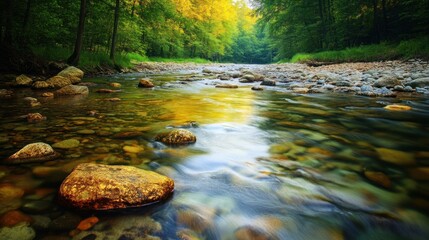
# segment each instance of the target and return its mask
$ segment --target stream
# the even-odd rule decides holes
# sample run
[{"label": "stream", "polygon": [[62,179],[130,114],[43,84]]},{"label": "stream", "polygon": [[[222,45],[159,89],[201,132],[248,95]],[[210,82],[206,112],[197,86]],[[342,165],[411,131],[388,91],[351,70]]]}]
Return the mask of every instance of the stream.
[{"label": "stream", "polygon": [[[368,97],[344,93],[326,93],[302,94],[283,91],[282,86],[268,87],[262,91],[250,91],[251,84],[241,84],[235,89],[215,88],[213,79],[202,74],[201,70],[168,72],[155,74],[133,73],[83,79],[92,84],[89,96],[42,98],[40,92],[22,88],[11,98],[1,99],[0,122],[0,157],[6,158],[27,144],[37,142],[53,143],[68,139],[79,139],[79,146],[68,149],[56,149],[63,156],[57,160],[40,164],[14,165],[0,165],[0,188],[6,189],[0,197],[0,214],[17,209],[32,218],[29,224],[0,230],[0,238],[11,232],[16,236],[30,236],[39,239],[279,239],[429,239],[429,99],[427,95],[399,98]],[[140,208],[115,211],[83,212],[61,207],[56,201],[57,190],[62,181],[76,165],[87,162],[133,166],[158,172],[175,180],[175,193],[167,201]],[[197,143],[182,147],[168,147],[153,140],[157,133],[173,128],[185,128],[196,135]],[[100,221],[90,230],[73,232],[80,220],[96,215]],[[36,111],[47,117],[46,121],[31,124],[18,117]],[[122,84],[120,93],[95,93],[98,88],[111,88],[108,84],[115,82]],[[156,87],[152,89],[137,88],[138,78],[150,77]],[[413,108],[408,111],[389,111],[383,107],[390,104],[403,104]],[[38,98],[42,105],[32,108],[22,99],[29,96]],[[140,146],[145,150],[137,153],[123,151],[123,146]],[[7,196],[14,189],[22,189],[24,193],[17,197]],[[138,133],[125,139],[119,136],[124,132]],[[104,101],[118,97],[121,101]]]}]

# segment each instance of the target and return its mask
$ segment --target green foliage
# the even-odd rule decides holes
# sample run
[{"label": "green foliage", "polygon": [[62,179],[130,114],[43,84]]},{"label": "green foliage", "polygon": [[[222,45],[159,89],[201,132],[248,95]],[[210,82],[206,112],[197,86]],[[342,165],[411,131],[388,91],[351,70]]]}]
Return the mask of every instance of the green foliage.
[{"label": "green foliage", "polygon": [[[325,51],[316,53],[304,54],[300,53],[293,56],[290,60],[291,63],[299,62],[303,63],[312,62],[331,62],[335,63],[340,62],[364,62],[386,60],[417,58],[422,58],[429,59],[429,45],[428,47],[429,37],[424,37],[415,39],[402,41],[398,44],[389,44],[385,43],[369,45],[343,49],[345,50],[333,51]],[[287,62],[284,59],[283,62]]]},{"label": "green foliage", "polygon": [[[428,35],[429,31],[429,0],[405,0],[401,1],[391,0],[362,0],[358,1],[340,0],[257,0],[259,7],[257,11],[261,18],[261,22],[269,31],[270,38],[278,52],[277,59],[290,58],[301,51],[309,53],[350,48],[364,45],[377,44],[381,42],[395,42]],[[378,53],[369,47],[365,47],[362,52],[372,55],[365,57],[357,57],[361,59],[391,59],[396,53],[385,52],[389,55],[377,57]],[[362,53],[347,49],[341,52],[350,56],[358,56]],[[383,49],[389,45],[384,44],[377,46]],[[329,58],[336,58],[328,52]]]}]

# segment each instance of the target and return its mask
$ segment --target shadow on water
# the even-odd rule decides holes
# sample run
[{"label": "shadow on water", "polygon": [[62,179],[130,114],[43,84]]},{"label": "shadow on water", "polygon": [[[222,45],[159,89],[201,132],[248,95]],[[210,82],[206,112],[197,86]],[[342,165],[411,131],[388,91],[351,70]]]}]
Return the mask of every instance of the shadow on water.
[{"label": "shadow on water", "polygon": [[[101,220],[92,229],[76,233],[74,239],[143,239],[151,236],[163,239],[319,239],[427,239],[429,197],[427,190],[429,155],[428,149],[429,107],[427,98],[418,98],[402,101],[414,109],[407,112],[390,112],[382,108],[387,104],[401,102],[401,99],[371,98],[340,94],[299,95],[275,91],[251,92],[248,86],[235,89],[216,89],[210,81],[178,83],[188,77],[171,75],[153,78],[158,87],[151,89],[137,89],[137,74],[89,80],[99,85],[90,87],[91,94],[85,97],[41,99],[42,106],[31,108],[21,99],[27,96],[40,96],[40,92],[25,90],[2,102],[0,133],[0,155],[5,158],[30,142],[42,141],[51,144],[71,137],[80,141],[79,147],[59,150],[63,157],[55,162],[22,166],[0,166],[0,182],[26,190],[22,199],[15,199],[14,208],[36,217],[32,226],[40,239],[45,236],[66,237],[85,216],[96,215]],[[142,208],[109,212],[80,213],[59,207],[54,199],[59,184],[76,165],[85,162],[132,165],[164,174],[175,180],[175,194],[167,201]],[[190,146],[173,148],[154,142],[154,136],[168,128],[187,128],[197,136],[197,142]],[[48,117],[47,121],[31,124],[18,117],[30,112],[39,112]],[[107,82],[120,81],[122,85],[121,92],[108,94],[94,93],[97,88],[108,88]],[[123,150],[123,146],[143,146],[144,152],[128,153]],[[38,206],[44,204],[49,207],[28,210],[28,203]],[[125,132],[137,133],[125,139],[116,136]],[[1,214],[9,210],[10,203],[0,205]],[[121,98],[120,102],[104,101],[109,98]],[[47,192],[42,198],[36,195],[43,190]],[[49,224],[40,227],[41,218]]]}]

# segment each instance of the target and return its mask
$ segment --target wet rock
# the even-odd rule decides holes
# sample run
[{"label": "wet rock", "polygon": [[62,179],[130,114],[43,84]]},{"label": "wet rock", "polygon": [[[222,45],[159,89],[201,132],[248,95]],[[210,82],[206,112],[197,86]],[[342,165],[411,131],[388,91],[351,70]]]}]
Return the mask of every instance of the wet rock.
[{"label": "wet rock", "polygon": [[110,86],[114,88],[121,88],[122,85],[120,83],[112,82],[114,83],[109,83],[109,87]]},{"label": "wet rock", "polygon": [[242,79],[244,79],[248,81],[248,82],[252,82],[255,81],[255,76],[250,74],[247,74],[243,76]]},{"label": "wet rock", "polygon": [[35,143],[29,144],[25,146],[20,150],[6,159],[5,160],[4,162],[10,164],[17,164],[37,162],[42,162],[51,160],[55,159],[60,156],[59,155],[58,153],[54,151],[50,145],[45,143],[39,142]]},{"label": "wet rock", "polygon": [[137,132],[133,131],[131,132],[121,132],[114,135],[113,138],[124,139],[128,139],[135,138],[143,136],[143,133],[141,132]]},{"label": "wet rock", "polygon": [[12,227],[20,223],[30,223],[32,222],[32,218],[17,210],[13,210],[8,212],[0,216],[0,226],[4,227],[4,226],[8,227]]},{"label": "wet rock", "polygon": [[139,153],[144,151],[144,148],[140,146],[124,146],[123,149],[125,152],[132,153]]},{"label": "wet rock", "polygon": [[88,87],[84,86],[68,85],[70,86],[66,86],[56,91],[56,94],[61,95],[84,95],[89,94],[89,90]]},{"label": "wet rock", "polygon": [[385,76],[380,78],[373,84],[375,88],[376,87],[385,87],[392,88],[396,85],[402,85],[400,80],[395,76]]},{"label": "wet rock", "polygon": [[52,147],[62,149],[69,149],[78,147],[80,143],[78,140],[74,139],[69,139],[58,142],[52,145]]},{"label": "wet rock", "polygon": [[416,163],[414,157],[414,155],[410,153],[404,152],[397,150],[385,148],[376,148],[376,152],[378,153],[380,159],[386,162],[401,166],[413,165]]},{"label": "wet rock", "polygon": [[389,110],[394,111],[407,111],[413,109],[410,106],[395,104],[391,105],[388,105],[383,108]]},{"label": "wet rock", "polygon": [[86,135],[90,135],[95,134],[95,131],[91,129],[85,129],[77,131],[78,134]]},{"label": "wet rock", "polygon": [[106,98],[102,100],[104,101],[113,102],[118,102],[122,100],[119,98]]},{"label": "wet rock", "polygon": [[260,74],[253,74],[254,78],[254,81],[263,81],[265,78],[266,77]]},{"label": "wet rock", "polygon": [[41,95],[43,97],[54,97],[54,93],[50,92],[46,92]]},{"label": "wet rock", "polygon": [[150,79],[147,78],[143,78],[139,80],[139,82],[138,87],[143,88],[153,88],[154,86],[154,84],[152,83]]},{"label": "wet rock", "polygon": [[60,76],[55,76],[53,77],[52,77],[47,80],[46,79],[46,83],[48,83],[50,87],[55,88],[61,88],[72,84],[70,80],[64,77]]},{"label": "wet rock", "polygon": [[241,83],[253,83],[254,81],[247,79],[243,78],[238,81]]},{"label": "wet rock", "polygon": [[381,172],[371,171],[365,171],[364,173],[365,177],[376,184],[385,188],[391,188],[392,184],[390,179],[388,176]]},{"label": "wet rock", "polygon": [[49,226],[49,230],[50,229],[58,231],[66,231],[74,229],[80,222],[82,218],[75,214],[70,212],[67,212],[62,215],[52,220]]},{"label": "wet rock", "polygon": [[204,238],[199,237],[197,233],[189,229],[181,229],[180,231],[176,232],[176,236],[181,240],[200,240]]},{"label": "wet rock", "polygon": [[429,167],[418,167],[416,168],[410,168],[408,171],[409,174],[411,178],[417,180],[428,181],[429,179]]},{"label": "wet rock", "polygon": [[22,75],[17,76],[13,84],[14,86],[19,87],[31,87],[33,83],[33,80],[27,76],[22,74]]},{"label": "wet rock", "polygon": [[111,93],[120,92],[120,90],[105,89],[99,89],[95,91],[98,93]]},{"label": "wet rock", "polygon": [[272,239],[269,234],[264,231],[264,230],[251,226],[244,226],[235,230],[234,234],[236,239],[239,240],[268,240]]},{"label": "wet rock", "polygon": [[227,84],[219,84],[214,87],[219,88],[238,88],[238,86],[237,85]]},{"label": "wet rock", "polygon": [[37,81],[32,84],[32,88],[37,89],[44,89],[52,87],[50,85],[50,84],[45,81]]},{"label": "wet rock", "polygon": [[35,238],[36,237],[36,233],[33,228],[29,227],[29,225],[25,223],[22,223],[10,228],[8,227],[4,227],[0,229],[0,239],[15,240],[31,240]]},{"label": "wet rock", "polygon": [[276,85],[276,81],[271,79],[264,79],[261,84],[261,85],[270,86],[274,86]]},{"label": "wet rock", "polygon": [[20,200],[24,194],[24,190],[22,189],[9,184],[3,184],[1,185],[0,186],[0,214],[2,214],[11,210],[14,210],[19,208],[21,204]]},{"label": "wet rock", "polygon": [[196,136],[191,132],[187,130],[181,129],[176,129],[169,132],[158,134],[155,138],[156,141],[159,141],[165,144],[170,145],[184,145],[191,144],[196,142]]},{"label": "wet rock", "polygon": [[72,84],[75,84],[80,83],[84,75],[84,72],[76,67],[70,66],[68,67],[57,74],[59,76],[65,77],[65,78],[69,79]]},{"label": "wet rock", "polygon": [[177,213],[177,222],[193,230],[198,233],[202,233],[203,232],[211,229],[214,225],[213,221],[214,213],[206,209],[198,209],[201,210],[197,212],[190,209],[185,209],[187,210],[179,210]]},{"label": "wet rock", "polygon": [[34,200],[26,203],[21,207],[22,211],[27,212],[25,213],[33,214],[44,213],[50,209],[52,208],[52,206],[51,201],[43,200]]},{"label": "wet rock", "polygon": [[111,166],[99,164],[86,163],[78,165],[66,179],[62,182],[59,192],[59,199],[62,204],[80,209],[93,210],[115,209],[141,206],[166,199],[172,192],[174,188],[174,184],[173,180],[154,172],[144,170],[129,166]]},{"label": "wet rock", "polygon": [[81,231],[89,230],[91,228],[97,223],[99,222],[99,219],[97,217],[93,216],[94,217],[90,217],[83,220],[78,224],[77,229]]},{"label": "wet rock", "polygon": [[420,78],[413,80],[410,82],[405,85],[407,85],[411,87],[416,88],[418,87],[423,88],[429,86],[429,77],[425,77],[427,78]]},{"label": "wet rock", "polygon": [[43,114],[37,113],[28,113],[26,117],[28,122],[31,123],[39,122],[43,121],[47,119],[46,116],[41,115]]},{"label": "wet rock", "polygon": [[60,182],[65,179],[65,177],[70,173],[63,170],[63,169],[59,167],[49,166],[37,166],[32,169],[32,173],[35,177],[40,178],[46,179],[50,182]]},{"label": "wet rock", "polygon": [[219,76],[219,79],[222,80],[229,80],[232,78],[230,76],[226,74],[223,74]]},{"label": "wet rock", "polygon": [[309,89],[307,88],[294,88],[292,91],[295,93],[305,94],[309,92]]},{"label": "wet rock", "polygon": [[264,88],[260,86],[252,86],[251,90],[257,91],[261,91],[265,89]]},{"label": "wet rock", "polygon": [[31,226],[37,230],[44,230],[48,229],[49,226],[51,222],[51,219],[49,217],[41,215],[32,215],[31,217],[33,221]]},{"label": "wet rock", "polygon": [[213,72],[209,69],[205,68],[202,70],[202,73],[206,73],[209,74]]},{"label": "wet rock", "polygon": [[340,81],[336,82],[336,86],[341,87],[348,87],[352,85],[349,81],[341,80],[343,81]]},{"label": "wet rock", "polygon": [[0,97],[3,98],[7,98],[12,96],[13,95],[13,91],[12,91],[5,89],[0,89]]}]

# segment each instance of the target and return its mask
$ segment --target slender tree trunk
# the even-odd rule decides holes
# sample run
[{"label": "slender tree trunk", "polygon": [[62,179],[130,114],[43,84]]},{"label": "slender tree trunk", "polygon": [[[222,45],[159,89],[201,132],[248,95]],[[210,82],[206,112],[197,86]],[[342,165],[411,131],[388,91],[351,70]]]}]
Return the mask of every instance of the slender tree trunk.
[{"label": "slender tree trunk", "polygon": [[381,0],[382,6],[383,23],[382,31],[382,35],[383,39],[386,38],[388,26],[387,16],[386,1],[387,0]]},{"label": "slender tree trunk", "polygon": [[112,36],[111,46],[110,53],[110,58],[113,62],[114,60],[115,53],[115,49],[117,34],[118,24],[119,20],[119,16],[120,0],[116,0],[116,3],[114,17],[114,26]]},{"label": "slender tree trunk", "polygon": [[9,45],[12,44],[12,17],[13,1],[11,0],[5,0],[3,4],[2,19],[1,32],[1,36],[0,43],[4,43]]},{"label": "slender tree trunk", "polygon": [[23,31],[26,32],[28,25],[28,23],[31,11],[31,8],[33,0],[27,0],[26,9],[23,22]]},{"label": "slender tree trunk", "polygon": [[378,43],[380,42],[380,33],[378,11],[378,0],[373,0],[373,25],[375,38],[375,42]]},{"label": "slender tree trunk", "polygon": [[79,22],[78,26],[77,33],[74,50],[73,54],[68,58],[67,62],[72,65],[78,65],[82,48],[82,41],[83,37],[85,20],[86,14],[86,5],[87,1],[85,0],[81,0],[80,9]]}]

